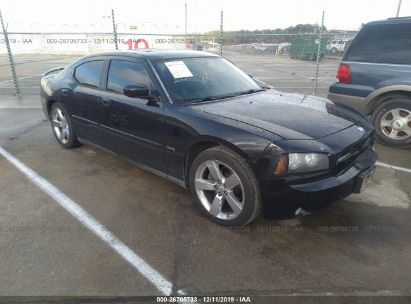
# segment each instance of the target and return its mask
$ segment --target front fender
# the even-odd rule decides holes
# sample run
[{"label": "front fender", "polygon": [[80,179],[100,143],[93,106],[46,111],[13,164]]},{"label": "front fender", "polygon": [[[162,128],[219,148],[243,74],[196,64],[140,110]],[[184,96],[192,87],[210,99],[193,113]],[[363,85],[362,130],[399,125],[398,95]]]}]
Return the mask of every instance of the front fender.
[{"label": "front fender", "polygon": [[164,131],[165,137],[166,155],[167,167],[171,175],[182,180],[185,180],[185,164],[187,156],[196,145],[209,143],[214,144],[223,145],[240,155],[252,166],[257,162],[268,145],[272,142],[281,138],[272,133],[252,126],[216,116],[212,116],[199,112],[195,112],[189,109],[182,107],[174,106],[165,109],[165,126]]}]

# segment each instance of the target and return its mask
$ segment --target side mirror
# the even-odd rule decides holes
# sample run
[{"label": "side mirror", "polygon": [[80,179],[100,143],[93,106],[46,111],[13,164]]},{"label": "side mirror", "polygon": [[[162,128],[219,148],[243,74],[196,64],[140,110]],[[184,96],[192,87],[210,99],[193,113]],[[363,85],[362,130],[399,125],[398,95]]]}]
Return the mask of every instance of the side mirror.
[{"label": "side mirror", "polygon": [[133,85],[129,85],[125,86],[123,90],[125,95],[129,97],[133,98],[150,99],[150,91],[149,87],[143,84],[135,84]]}]

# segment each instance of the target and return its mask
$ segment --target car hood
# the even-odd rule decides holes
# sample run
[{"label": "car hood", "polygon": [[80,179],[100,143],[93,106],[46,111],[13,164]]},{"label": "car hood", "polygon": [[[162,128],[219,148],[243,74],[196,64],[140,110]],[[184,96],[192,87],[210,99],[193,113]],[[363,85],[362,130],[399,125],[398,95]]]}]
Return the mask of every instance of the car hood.
[{"label": "car hood", "polygon": [[338,106],[326,99],[307,95],[285,93],[274,90],[269,90],[263,92],[210,102],[198,104],[194,104],[189,106],[194,110],[251,125],[275,134],[285,139],[318,139],[336,133],[353,125],[359,120],[360,116],[349,110]]}]

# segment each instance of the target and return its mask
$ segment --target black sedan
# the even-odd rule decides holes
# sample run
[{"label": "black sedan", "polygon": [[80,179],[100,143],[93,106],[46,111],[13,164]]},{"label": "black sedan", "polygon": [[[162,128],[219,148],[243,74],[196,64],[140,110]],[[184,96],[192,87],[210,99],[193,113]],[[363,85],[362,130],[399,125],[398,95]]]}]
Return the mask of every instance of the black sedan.
[{"label": "black sedan", "polygon": [[143,168],[166,178],[191,191],[195,203],[206,216],[221,225],[244,225],[252,221],[263,211],[266,216],[286,217],[315,210],[350,194],[362,191],[370,179],[375,168],[376,155],[372,147],[373,128],[362,115],[328,100],[311,96],[278,92],[256,80],[225,59],[209,53],[193,51],[148,50],[104,53],[84,57],[68,66],[45,73],[41,81],[42,106],[58,142],[65,148],[72,148],[84,143],[91,144],[121,156]]}]

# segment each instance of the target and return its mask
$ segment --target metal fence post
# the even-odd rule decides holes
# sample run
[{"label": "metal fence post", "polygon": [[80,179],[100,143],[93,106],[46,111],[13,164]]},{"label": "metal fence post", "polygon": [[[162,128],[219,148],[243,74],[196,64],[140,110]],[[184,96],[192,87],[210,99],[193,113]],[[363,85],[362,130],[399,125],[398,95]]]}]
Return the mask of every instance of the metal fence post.
[{"label": "metal fence post", "polygon": [[115,49],[118,50],[118,43],[117,39],[118,39],[116,26],[114,13],[114,9],[111,10],[112,16],[113,31],[114,37]]},{"label": "metal fence post", "polygon": [[185,45],[184,47],[186,50],[187,46],[187,5],[185,2],[185,27],[184,25],[185,33],[184,41]]},{"label": "metal fence post", "polygon": [[15,91],[16,96],[20,98],[21,94],[19,86],[14,62],[9,40],[7,31],[4,25],[4,23],[1,11],[0,12],[0,19],[7,50],[9,61],[10,66],[13,80]]},{"label": "metal fence post", "polygon": [[322,15],[322,17],[321,26],[319,31],[318,38],[319,39],[317,52],[316,65],[315,84],[313,90],[313,95],[316,95],[318,86],[318,81],[319,69],[321,57],[321,52],[322,38],[322,34],[324,26],[324,16],[325,12],[323,10]]},{"label": "metal fence post", "polygon": [[221,11],[220,29],[220,56],[224,55],[223,54],[223,11]]}]

